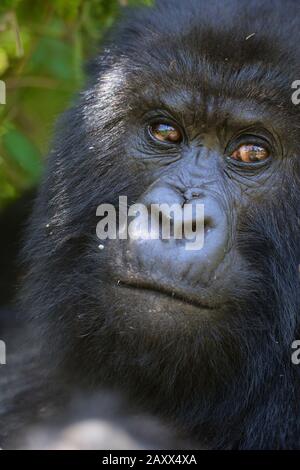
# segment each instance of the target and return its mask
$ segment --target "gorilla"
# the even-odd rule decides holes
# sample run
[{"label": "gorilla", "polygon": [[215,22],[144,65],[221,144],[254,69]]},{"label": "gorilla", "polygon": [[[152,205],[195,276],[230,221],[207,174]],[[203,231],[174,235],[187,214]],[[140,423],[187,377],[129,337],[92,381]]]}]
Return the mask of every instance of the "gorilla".
[{"label": "gorilla", "polygon": [[[300,3],[296,0],[211,0],[158,0],[153,7],[138,8],[124,17],[106,39],[101,54],[88,64],[88,82],[73,106],[61,117],[30,221],[22,254],[24,274],[20,291],[21,307],[17,331],[7,332],[7,365],[1,369],[1,442],[4,447],[11,437],[30,423],[60,415],[75,390],[94,392],[105,386],[124,395],[141,410],[158,417],[175,430],[207,449],[300,449],[300,370],[291,360],[293,341],[300,337],[299,241],[300,207],[300,110],[292,101],[292,83],[300,77]],[[184,240],[131,238],[98,240],[96,207],[104,203],[118,208],[119,196],[126,196],[129,206],[137,202],[148,208],[154,204],[204,205],[204,244],[201,250],[185,250]]]}]

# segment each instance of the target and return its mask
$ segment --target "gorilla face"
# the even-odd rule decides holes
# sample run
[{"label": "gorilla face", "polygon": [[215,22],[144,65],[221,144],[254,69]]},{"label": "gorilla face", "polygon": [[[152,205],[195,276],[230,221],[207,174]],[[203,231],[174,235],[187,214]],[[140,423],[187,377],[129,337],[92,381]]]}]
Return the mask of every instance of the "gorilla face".
[{"label": "gorilla face", "polygon": [[[259,445],[268,435],[270,446],[280,446],[280,416],[290,413],[288,398],[282,403],[282,389],[287,397],[291,392],[290,346],[298,331],[300,250],[297,230],[299,223],[299,113],[290,100],[290,86],[299,71],[300,60],[291,44],[299,37],[297,21],[290,27],[289,14],[298,19],[296,2],[278,2],[276,12],[271,2],[242,4],[228,1],[219,17],[217,3],[189,1],[189,7],[168,0],[153,10],[141,12],[118,28],[113,42],[91,66],[92,78],[77,106],[67,113],[59,125],[60,131],[34,212],[31,233],[27,246],[28,273],[23,294],[44,336],[55,338],[55,346],[49,348],[58,368],[93,385],[108,382],[125,388],[140,403],[175,421],[209,444],[220,447]],[[149,208],[154,204],[204,205],[204,247],[198,250],[186,250],[186,240],[145,239],[105,240],[101,251],[95,231],[97,205],[104,203],[117,205],[119,196],[127,196],[129,205],[139,203]],[[279,26],[283,23],[289,31],[289,39]],[[173,230],[183,223],[174,217]],[[191,224],[197,224],[197,216],[192,216]]]},{"label": "gorilla face", "polygon": [[[119,128],[114,137],[115,153],[110,159],[109,180],[114,181],[109,202],[116,203],[119,196],[127,195],[129,204],[140,203],[150,209],[151,204],[204,204],[204,246],[200,250],[188,251],[184,240],[149,240],[105,241],[103,252],[98,252],[99,263],[107,267],[101,280],[105,284],[105,293],[119,309],[118,319],[124,316],[132,329],[143,328],[145,335],[164,331],[163,335],[177,340],[184,334],[198,342],[199,347],[211,342],[217,331],[230,336],[230,345],[237,343],[231,336],[230,328],[254,331],[271,327],[274,335],[277,319],[279,287],[270,259],[279,258],[287,242],[286,233],[276,239],[283,225],[284,211],[281,206],[283,200],[291,202],[295,195],[287,195],[290,177],[295,171],[297,144],[286,137],[292,125],[293,111],[288,98],[280,88],[288,81],[276,68],[278,53],[273,42],[253,37],[247,40],[242,33],[228,34],[227,48],[222,53],[215,47],[220,33],[206,30],[196,19],[194,27],[173,39],[166,32],[144,39],[143,57],[130,53],[126,59],[118,58],[113,67],[104,73],[95,87],[95,101],[103,100],[103,87],[112,94],[105,98],[120,109]],[[97,134],[99,123],[90,117],[88,128],[90,134]],[[284,99],[286,104],[285,112],[278,114],[277,109]],[[162,39],[164,47],[157,52]],[[268,57],[267,66],[261,64]],[[239,340],[238,350],[244,346]],[[203,340],[198,339],[205,332]]]},{"label": "gorilla face", "polygon": [[[188,251],[186,240],[160,240],[139,239],[126,242],[104,244],[108,251],[112,250],[111,271],[115,279],[115,296],[123,295],[124,288],[139,289],[142,302],[137,308],[148,311],[148,299],[154,291],[155,304],[152,314],[160,310],[161,302],[169,310],[176,312],[186,308],[197,316],[199,322],[204,313],[210,316],[223,310],[232,298],[236,287],[245,291],[257,289],[257,273],[251,264],[254,260],[247,260],[238,248],[243,239],[242,232],[246,233],[246,246],[250,240],[251,226],[246,228],[247,220],[252,216],[252,232],[259,221],[255,211],[261,212],[271,199],[277,198],[279,179],[283,177],[284,168],[279,172],[283,158],[281,136],[285,130],[271,126],[272,110],[270,115],[260,112],[258,105],[252,111],[254,98],[243,100],[243,109],[237,110],[236,97],[228,95],[216,100],[214,94],[223,87],[221,71],[220,80],[211,96],[207,97],[201,89],[202,77],[201,64],[197,73],[199,84],[196,90],[186,85],[182,85],[185,89],[184,97],[173,91],[171,103],[165,95],[153,103],[147,102],[145,115],[138,112],[144,97],[139,95],[139,102],[129,105],[138,119],[128,123],[129,138],[125,148],[126,172],[137,175],[141,183],[141,192],[134,200],[150,209],[152,204],[177,204],[181,206],[204,204],[204,247],[199,249]],[[180,86],[169,82],[169,93]],[[181,80],[187,84],[191,82],[188,74]],[[177,132],[177,140],[171,139],[173,132]],[[182,50],[182,56],[187,55],[188,51]],[[150,94],[158,99],[153,89]],[[175,219],[174,225],[183,223]],[[148,82],[145,78],[144,90]]]}]

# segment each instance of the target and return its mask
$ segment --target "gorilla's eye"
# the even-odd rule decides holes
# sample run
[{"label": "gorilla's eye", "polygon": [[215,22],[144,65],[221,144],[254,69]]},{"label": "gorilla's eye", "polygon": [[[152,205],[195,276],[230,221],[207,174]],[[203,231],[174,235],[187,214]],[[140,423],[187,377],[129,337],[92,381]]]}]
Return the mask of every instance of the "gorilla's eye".
[{"label": "gorilla's eye", "polygon": [[230,156],[234,160],[244,163],[256,163],[264,161],[269,158],[270,154],[269,150],[264,147],[260,145],[244,144],[237,148]]},{"label": "gorilla's eye", "polygon": [[183,138],[182,132],[179,128],[172,124],[162,123],[154,123],[149,126],[149,132],[152,138],[162,142],[178,144],[182,142]]}]

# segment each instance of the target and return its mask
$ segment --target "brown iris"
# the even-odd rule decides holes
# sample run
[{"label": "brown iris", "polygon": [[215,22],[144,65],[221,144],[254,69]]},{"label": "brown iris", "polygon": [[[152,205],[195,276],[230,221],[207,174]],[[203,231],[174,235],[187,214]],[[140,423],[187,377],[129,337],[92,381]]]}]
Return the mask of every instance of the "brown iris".
[{"label": "brown iris", "polygon": [[231,154],[231,158],[240,162],[247,163],[254,163],[261,162],[267,159],[270,155],[269,151],[265,147],[258,145],[248,144],[244,144],[238,148]]},{"label": "brown iris", "polygon": [[162,142],[173,143],[181,143],[183,139],[182,133],[181,132],[179,128],[173,125],[169,124],[159,123],[157,123],[150,126],[150,132],[153,137],[158,140]]}]

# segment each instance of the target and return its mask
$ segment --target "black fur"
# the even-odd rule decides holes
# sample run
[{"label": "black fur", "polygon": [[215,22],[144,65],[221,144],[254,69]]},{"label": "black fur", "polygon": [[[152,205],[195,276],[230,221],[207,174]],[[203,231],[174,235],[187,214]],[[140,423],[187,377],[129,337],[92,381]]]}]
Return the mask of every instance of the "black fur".
[{"label": "black fur", "polygon": [[[74,107],[63,115],[36,203],[24,252],[27,273],[22,294],[24,317],[29,325],[30,342],[41,348],[30,361],[37,371],[43,371],[40,379],[34,378],[26,390],[11,385],[11,399],[1,400],[0,405],[6,429],[11,429],[12,416],[51,403],[61,388],[87,387],[94,390],[102,384],[120,388],[143,408],[159,415],[206,447],[221,449],[300,448],[300,369],[291,363],[291,342],[299,337],[299,278],[300,162],[299,109],[291,103],[291,83],[300,77],[299,37],[300,25],[300,6],[297,0],[234,1],[164,0],[154,9],[144,9],[133,13],[118,26],[104,48],[102,54],[90,64],[90,80]],[[140,300],[134,292],[119,298],[112,293],[113,274],[106,268],[112,262],[110,249],[99,252],[95,231],[97,206],[104,201],[116,203],[119,195],[128,195],[129,202],[137,200],[144,190],[149,175],[131,160],[136,123],[147,109],[159,106],[164,93],[169,92],[184,99],[187,85],[191,94],[215,98],[220,107],[226,98],[238,100],[237,114],[242,107],[244,98],[251,100],[270,118],[273,126],[281,129],[280,139],[284,156],[251,206],[236,210],[232,219],[234,248],[245,261],[245,266],[222,281],[215,295],[221,305],[219,318],[203,323],[194,315],[172,317],[168,310],[164,318],[150,318],[137,308]],[[235,197],[225,185],[223,197],[230,201]],[[20,366],[26,370],[26,360]],[[28,371],[26,381],[32,380]]]}]

